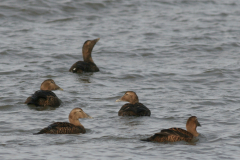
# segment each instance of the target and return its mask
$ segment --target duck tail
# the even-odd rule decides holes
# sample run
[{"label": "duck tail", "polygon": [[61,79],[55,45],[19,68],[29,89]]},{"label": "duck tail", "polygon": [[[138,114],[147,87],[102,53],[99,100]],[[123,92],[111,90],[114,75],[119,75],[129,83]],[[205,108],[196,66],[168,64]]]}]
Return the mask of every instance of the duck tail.
[{"label": "duck tail", "polygon": [[150,138],[146,138],[148,139],[141,139],[141,141],[150,142],[151,141]]},{"label": "duck tail", "polygon": [[33,135],[44,134],[44,132],[40,132],[42,131],[35,133],[33,133]]},{"label": "duck tail", "polygon": [[39,134],[39,132],[37,133],[33,133],[33,135],[35,135]]},{"label": "duck tail", "polygon": [[42,134],[47,133],[47,129],[45,128],[36,133],[33,133],[33,135]]}]

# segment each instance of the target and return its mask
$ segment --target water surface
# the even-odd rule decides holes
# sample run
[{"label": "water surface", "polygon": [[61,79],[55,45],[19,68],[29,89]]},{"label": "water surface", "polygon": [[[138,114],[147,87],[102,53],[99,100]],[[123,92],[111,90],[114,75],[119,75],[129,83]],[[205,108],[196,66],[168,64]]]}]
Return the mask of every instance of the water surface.
[{"label": "water surface", "polygon": [[[192,1],[182,0],[140,1],[103,0],[93,1],[61,0],[57,1],[43,0],[34,1],[28,0],[3,0],[0,4],[0,108],[1,112],[0,121],[0,159],[143,159],[239,159],[240,117],[240,90],[240,64],[239,52],[240,46],[240,29],[239,25],[240,13],[240,2],[231,0],[196,0]],[[198,141],[190,144],[184,142],[161,144],[163,143],[148,143],[140,141],[165,128],[174,127],[180,127],[185,128],[186,121],[191,114],[197,116],[202,126],[197,129],[200,134]],[[80,120],[87,130],[87,134],[73,135],[32,135],[42,128],[56,121],[68,121],[68,114],[74,107],[80,107],[95,119],[84,119]],[[48,108],[44,110],[24,104],[25,99],[39,89],[41,82],[51,77],[65,91],[54,91],[63,102],[59,109]],[[152,112],[151,117],[118,117],[117,113],[124,102],[116,103],[115,100],[121,97],[128,89],[136,92],[141,102],[147,106]],[[82,59],[81,51],[83,43],[89,39],[94,39],[98,37],[102,38],[94,47],[92,56],[101,71],[95,73],[73,74],[68,71],[72,64]]]}]

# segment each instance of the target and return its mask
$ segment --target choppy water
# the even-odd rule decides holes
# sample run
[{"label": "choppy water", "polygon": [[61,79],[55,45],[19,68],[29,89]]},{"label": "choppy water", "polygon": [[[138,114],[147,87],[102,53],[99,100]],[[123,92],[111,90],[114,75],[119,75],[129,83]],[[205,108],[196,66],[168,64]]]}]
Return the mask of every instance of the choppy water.
[{"label": "choppy water", "polygon": [[[53,1],[47,0],[1,0],[0,5],[0,106],[1,113],[0,120],[0,159],[7,159],[137,159],[239,159],[240,143],[240,81],[240,1],[228,0],[171,0],[149,1],[94,0],[90,1],[64,0]],[[139,140],[148,137],[164,128],[173,127],[185,127],[186,120],[191,115],[196,115],[202,126],[197,129],[201,135],[196,143],[190,144],[184,142],[163,144],[143,142]],[[68,121],[68,114],[74,107],[80,107],[95,119],[84,119],[80,120],[87,130],[87,134],[73,135],[31,135],[55,121]],[[64,103],[58,108],[54,109],[40,110],[23,104],[26,98],[40,88],[42,81],[51,77],[65,91],[54,91]],[[116,103],[115,100],[121,97],[128,90],[133,90],[138,94],[140,101],[146,105],[152,112],[151,117],[118,117],[117,112],[124,103]],[[82,44],[88,39],[93,39],[101,37],[93,50],[93,59],[100,69],[98,73],[73,74],[68,71],[72,64],[82,59],[81,52]]]}]

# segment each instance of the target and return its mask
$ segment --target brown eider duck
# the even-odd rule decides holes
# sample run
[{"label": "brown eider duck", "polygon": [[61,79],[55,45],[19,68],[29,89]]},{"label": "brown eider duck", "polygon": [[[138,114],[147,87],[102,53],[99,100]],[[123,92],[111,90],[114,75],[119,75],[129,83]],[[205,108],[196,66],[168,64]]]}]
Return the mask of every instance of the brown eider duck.
[{"label": "brown eider duck", "polygon": [[179,128],[173,128],[165,129],[161,130],[161,132],[155,134],[149,138],[143,141],[148,141],[165,142],[171,142],[182,141],[191,142],[193,138],[193,137],[197,137],[199,134],[196,130],[197,126],[201,126],[199,122],[198,121],[196,116],[191,116],[188,120],[186,124],[186,130]]},{"label": "brown eider duck", "polygon": [[34,134],[73,134],[86,133],[86,131],[83,125],[80,123],[79,118],[92,118],[87,114],[80,108],[75,108],[70,112],[69,117],[69,122],[71,123],[65,122],[56,122],[41,130],[37,133]]},{"label": "brown eider duck", "polygon": [[60,106],[61,102],[61,100],[50,90],[64,90],[58,86],[52,79],[46,79],[41,85],[40,90],[36,91],[32,96],[28,97],[26,101],[25,100],[25,104],[33,104],[37,106],[49,106],[56,107]]},{"label": "brown eider duck", "polygon": [[94,62],[91,55],[93,48],[97,42],[98,42],[100,38],[97,39],[84,41],[86,42],[83,45],[82,50],[83,60],[85,61],[79,61],[73,64],[71,68],[70,67],[69,72],[77,73],[88,72],[98,72],[99,70],[99,69]]},{"label": "brown eider duck", "polygon": [[138,97],[135,92],[131,91],[127,91],[124,95],[124,96],[117,100],[115,101],[117,102],[122,101],[126,101],[131,103],[126,103],[126,104],[122,106],[118,113],[118,116],[149,116],[151,115],[151,111],[145,106],[141,103],[139,103]]}]

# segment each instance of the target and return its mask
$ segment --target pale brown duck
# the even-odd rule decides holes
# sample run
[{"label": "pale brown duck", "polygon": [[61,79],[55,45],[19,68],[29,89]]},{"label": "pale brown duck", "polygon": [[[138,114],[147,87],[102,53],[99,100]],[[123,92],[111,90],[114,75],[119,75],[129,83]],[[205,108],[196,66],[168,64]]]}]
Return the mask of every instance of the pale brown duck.
[{"label": "pale brown duck", "polygon": [[28,97],[26,101],[25,100],[25,104],[33,104],[37,106],[49,106],[56,107],[60,106],[61,102],[61,100],[50,90],[64,90],[58,86],[52,79],[46,79],[41,85],[40,90],[36,91],[32,96]]},{"label": "pale brown duck", "polygon": [[194,137],[198,137],[199,133],[196,130],[197,126],[201,126],[196,116],[191,116],[188,120],[186,124],[186,130],[179,128],[173,128],[165,129],[161,130],[161,132],[155,134],[149,138],[148,138],[143,141],[147,141],[164,142],[171,142],[182,141],[191,142]]},{"label": "pale brown duck", "polygon": [[94,62],[91,55],[93,48],[97,42],[98,42],[100,38],[97,39],[84,41],[86,42],[83,45],[82,49],[83,61],[79,61],[73,64],[69,70],[69,72],[77,73],[88,72],[98,72],[99,70],[99,69]]},{"label": "pale brown duck", "polygon": [[80,122],[79,119],[82,118],[92,118],[87,114],[80,108],[75,108],[70,112],[69,117],[69,122],[71,123],[65,122],[56,122],[52,124],[45,128],[44,128],[37,133],[35,134],[73,134],[86,133],[86,131],[84,127]]},{"label": "pale brown duck", "polygon": [[124,95],[124,96],[117,100],[115,101],[117,102],[121,101],[125,101],[129,102],[122,106],[118,113],[118,116],[149,116],[151,115],[151,111],[144,105],[141,103],[139,103],[139,101],[138,97],[136,93],[132,91],[127,91]]}]

